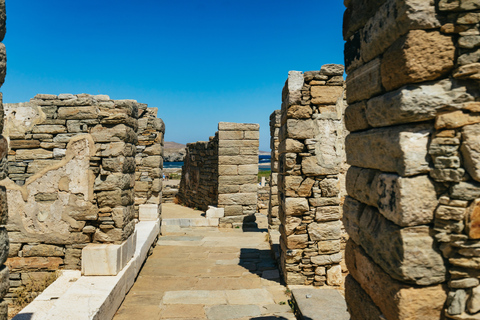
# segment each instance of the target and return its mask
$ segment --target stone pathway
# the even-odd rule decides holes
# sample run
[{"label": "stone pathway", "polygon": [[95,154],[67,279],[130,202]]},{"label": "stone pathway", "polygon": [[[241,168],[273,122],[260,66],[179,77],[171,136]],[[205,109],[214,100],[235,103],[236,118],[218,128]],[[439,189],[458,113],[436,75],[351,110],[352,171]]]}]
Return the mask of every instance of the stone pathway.
[{"label": "stone pathway", "polygon": [[[172,233],[160,237],[158,244],[153,253],[147,260],[136,281],[114,318],[115,320],[180,319],[208,319],[215,320],[238,319],[296,319],[289,306],[286,287],[280,284],[279,274],[270,253],[266,230],[259,229],[250,232],[237,229],[220,229],[209,227],[181,228],[180,232]],[[200,216],[200,212],[172,204],[164,204],[162,216],[167,219]]]}]

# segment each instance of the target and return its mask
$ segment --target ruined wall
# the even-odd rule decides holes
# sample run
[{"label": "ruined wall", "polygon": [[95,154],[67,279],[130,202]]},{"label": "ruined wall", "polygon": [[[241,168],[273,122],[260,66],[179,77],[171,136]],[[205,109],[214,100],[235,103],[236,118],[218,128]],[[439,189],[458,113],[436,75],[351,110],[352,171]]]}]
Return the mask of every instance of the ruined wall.
[{"label": "ruined wall", "polygon": [[472,319],[480,317],[478,258],[478,204],[480,196],[479,159],[480,133],[479,46],[480,1],[438,1],[388,0],[374,1],[352,0],[346,2],[347,8],[344,19],[345,57],[347,76],[347,108],[345,118],[347,128],[352,132],[346,139],[347,162],[352,165],[346,180],[348,195],[344,207],[344,224],[351,238],[346,250],[346,262],[351,275],[346,284],[346,299],[353,319],[377,319],[382,312],[386,319],[441,319],[444,313],[452,319]]},{"label": "ruined wall", "polygon": [[257,193],[257,210],[256,212],[266,215],[268,214],[268,209],[270,197],[270,186],[267,180],[264,186],[258,186]]},{"label": "ruined wall", "polygon": [[159,209],[159,215],[161,210],[162,192],[163,156],[163,151],[165,126],[162,120],[157,117],[158,108],[149,108],[144,104],[139,104],[137,138],[138,136],[138,144],[136,147],[136,154],[135,159],[136,163],[135,180],[135,218],[138,218],[139,205],[146,204],[157,204]]},{"label": "ruined wall", "polygon": [[214,206],[218,205],[218,133],[211,137],[209,142],[204,142],[188,143],[186,147],[186,155],[184,159],[184,164],[182,168],[182,175],[177,196],[180,202],[187,206],[197,208],[201,210],[207,210],[209,205]]},{"label": "ruined wall", "polygon": [[220,218],[220,225],[224,227],[236,227],[254,221],[257,204],[258,156],[259,136],[259,124],[248,124],[219,122],[218,131],[208,142],[200,142],[187,144],[186,150],[187,152],[182,170],[182,176],[177,197],[181,203],[204,210],[210,205],[217,206],[224,209],[225,217]]},{"label": "ruined wall", "polygon": [[341,262],[343,246],[342,242],[341,201],[341,176],[344,163],[344,135],[343,112],[345,108],[343,71],[343,65],[323,65],[321,70],[308,72],[290,71],[282,95],[281,124],[279,135],[279,168],[278,181],[280,232],[281,266],[286,284],[304,284],[340,286],[343,282]]},{"label": "ruined wall", "polygon": [[[11,243],[7,264],[11,271],[10,282],[12,286],[8,297],[13,298],[16,290],[33,281],[40,283],[50,276],[56,269],[80,269],[82,249],[89,243],[122,243],[134,232],[135,170],[135,158],[137,145],[138,111],[147,108],[133,100],[113,100],[104,95],[70,94],[52,95],[39,94],[29,102],[16,104],[6,104],[5,110],[6,118],[3,134],[8,140],[8,178],[0,183],[7,188],[9,214],[7,224],[8,233]],[[152,153],[143,152],[140,163],[149,163],[158,170],[149,171],[149,179],[160,174],[161,160],[157,154],[161,151],[161,142],[150,146]],[[161,133],[162,129],[157,120],[151,120],[153,114],[149,114],[146,127],[140,134],[143,141],[150,122],[154,124],[151,129]],[[141,119],[142,126],[146,118]]]},{"label": "ruined wall", "polygon": [[269,194],[268,219],[269,228],[277,230],[279,229],[280,221],[278,217],[279,204],[278,191],[279,156],[278,149],[279,145],[279,141],[278,137],[280,129],[281,123],[281,110],[275,110],[270,116],[270,134],[271,138],[270,142],[271,154],[271,172],[269,186],[270,191]]},{"label": "ruined wall", "polygon": [[[5,266],[5,262],[8,256],[9,244],[7,231],[5,226],[8,213],[6,189],[2,186],[0,186],[0,289],[0,319],[7,319],[8,309],[8,304],[4,299],[9,289],[9,269]],[[6,32],[6,19],[5,2],[4,0],[0,0],[0,86],[3,85],[6,74],[6,50],[5,46],[2,42]],[[6,179],[7,159],[8,148],[6,139],[2,136],[0,136],[0,180]],[[4,115],[3,96],[0,92],[0,132],[3,128],[4,124]]]},{"label": "ruined wall", "polygon": [[220,223],[226,226],[240,226],[255,220],[255,216],[257,204],[258,170],[259,124],[253,124],[220,122],[218,126],[219,145],[218,158],[219,169],[218,190],[218,208],[224,208],[225,217],[220,219]]}]

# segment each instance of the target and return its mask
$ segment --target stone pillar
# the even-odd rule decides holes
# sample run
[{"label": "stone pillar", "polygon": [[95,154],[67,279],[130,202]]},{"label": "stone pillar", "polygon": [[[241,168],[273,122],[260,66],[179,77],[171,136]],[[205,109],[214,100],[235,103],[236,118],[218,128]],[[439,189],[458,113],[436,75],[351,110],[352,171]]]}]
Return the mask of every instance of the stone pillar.
[{"label": "stone pillar", "polygon": [[372,314],[382,314],[387,319],[440,319],[446,316],[453,319],[473,319],[480,316],[478,269],[480,265],[474,248],[480,246],[476,222],[480,195],[479,160],[480,130],[478,78],[480,80],[479,41],[480,3],[476,1],[416,1],[412,0],[390,1],[373,1],[349,0],[344,18],[345,58],[347,76],[347,100],[349,105],[345,114],[346,126],[351,133],[346,140],[346,156],[350,166],[346,181],[348,196],[344,205],[344,224],[351,239],[346,250],[346,261],[351,277],[346,284],[346,300],[353,318],[371,319]]},{"label": "stone pillar", "polygon": [[144,104],[139,104],[139,114],[137,134],[138,138],[138,142],[135,159],[136,163],[135,180],[135,218],[139,219],[139,206],[144,212],[147,207],[156,207],[158,212],[157,216],[161,213],[162,193],[163,159],[163,150],[165,126],[162,120],[157,117],[158,108],[149,108]]},{"label": "stone pillar", "polygon": [[278,193],[278,182],[279,160],[278,149],[279,145],[278,136],[281,124],[281,110],[275,110],[270,116],[270,132],[271,138],[270,142],[271,154],[271,171],[269,187],[270,189],[269,197],[268,218],[269,229],[279,230],[280,221],[278,217],[279,204]]},{"label": "stone pillar", "polygon": [[286,284],[304,284],[340,286],[343,282],[341,263],[342,259],[342,236],[340,175],[342,171],[344,155],[344,137],[343,112],[345,108],[343,71],[343,65],[324,65],[320,71],[301,72],[290,71],[282,96],[281,123],[279,134],[279,168],[278,181],[280,232],[281,266]]},{"label": "stone pillar", "polygon": [[[5,227],[8,215],[7,196],[5,187],[1,186],[0,189],[0,289],[0,319],[7,319],[8,311],[8,304],[4,299],[9,289],[9,269],[4,265],[8,256],[9,246],[9,241],[6,227]],[[5,0],[0,0],[0,86],[3,85],[6,74],[6,50],[5,46],[2,42],[6,32],[6,21]],[[8,144],[4,136],[0,136],[0,180],[6,179],[7,174],[7,162]],[[0,132],[2,131],[4,123],[3,95],[0,92]]]},{"label": "stone pillar", "polygon": [[209,205],[215,207],[218,203],[218,133],[213,137],[211,137],[209,142],[205,142],[201,141],[187,144],[186,149],[186,154],[184,160],[184,164],[182,168],[182,175],[177,196],[180,203],[190,207],[196,208],[207,211]]},{"label": "stone pillar", "polygon": [[218,136],[219,140],[218,151],[218,171],[219,175],[218,186],[218,207],[224,208],[225,217],[220,219],[220,224],[224,226],[229,226],[238,227],[255,220],[255,216],[257,204],[258,170],[259,124],[248,124],[220,122],[218,126]]}]

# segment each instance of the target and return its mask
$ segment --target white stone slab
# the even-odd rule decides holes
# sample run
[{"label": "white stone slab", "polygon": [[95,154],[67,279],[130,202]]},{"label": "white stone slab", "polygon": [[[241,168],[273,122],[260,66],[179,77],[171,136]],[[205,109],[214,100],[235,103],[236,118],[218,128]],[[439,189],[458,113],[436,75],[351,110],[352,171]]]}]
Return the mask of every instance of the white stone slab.
[{"label": "white stone slab", "polygon": [[143,205],[139,205],[139,220],[142,221],[156,221],[159,217],[159,208],[157,204],[141,204]]},{"label": "white stone slab", "polygon": [[109,276],[118,274],[122,268],[122,252],[123,246],[112,244],[90,244],[82,249],[82,274],[86,276],[102,276],[107,275]]},{"label": "white stone slab", "polygon": [[209,206],[209,208],[206,212],[206,217],[209,218],[220,218],[224,217],[224,208],[217,208],[213,206]]},{"label": "white stone slab", "polygon": [[65,273],[30,304],[19,313],[14,319],[19,320],[27,319],[32,320],[62,320],[66,319],[73,320],[107,320],[112,319],[122,302],[126,294],[131,287],[141,267],[147,256],[148,251],[159,233],[160,221],[142,221],[136,225],[137,237],[136,248],[134,256],[123,269],[115,276],[79,276],[79,271]]}]

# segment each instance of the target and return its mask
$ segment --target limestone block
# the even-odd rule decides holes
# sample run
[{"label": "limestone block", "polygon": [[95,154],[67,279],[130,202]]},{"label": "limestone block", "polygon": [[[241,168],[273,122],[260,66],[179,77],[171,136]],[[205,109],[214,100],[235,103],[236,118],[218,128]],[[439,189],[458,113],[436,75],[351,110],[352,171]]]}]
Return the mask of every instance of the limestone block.
[{"label": "limestone block", "polygon": [[299,235],[291,235],[287,237],[287,239],[286,244],[288,249],[298,249],[307,248],[308,236],[307,234],[301,234]]},{"label": "limestone block", "polygon": [[383,57],[381,66],[382,74],[382,83],[386,90],[389,91],[407,84],[421,82],[436,79],[446,74],[454,67],[455,47],[450,36],[443,35],[437,31],[427,32],[423,30],[413,30],[408,33],[396,41],[386,52]]},{"label": "limestone block", "polygon": [[316,209],[315,220],[315,221],[319,222],[332,221],[341,219],[341,215],[340,208],[339,206],[322,206],[324,207],[319,207]]},{"label": "limestone block", "polygon": [[348,275],[345,280],[345,297],[349,312],[352,318],[353,319],[376,320],[383,319],[384,317],[381,312],[369,296],[352,276]]},{"label": "limestone block", "polygon": [[467,209],[465,213],[466,219],[466,230],[468,235],[470,239],[480,239],[480,199],[475,199],[472,203]]},{"label": "limestone block", "polygon": [[16,150],[16,160],[25,160],[46,159],[52,159],[53,157],[53,152],[51,151],[46,150],[42,149],[18,149],[20,150]]},{"label": "limestone block", "polygon": [[247,156],[249,155],[239,155],[237,156],[220,156],[218,157],[219,165],[242,165],[247,164],[258,163],[258,156],[253,155]]},{"label": "limestone block", "polygon": [[344,72],[344,66],[340,64],[324,64],[326,65],[322,65],[320,71],[320,75],[335,76],[343,76]]},{"label": "limestone block", "polygon": [[289,71],[287,80],[282,92],[282,101],[287,101],[289,105],[299,104],[301,100],[301,90],[304,84],[304,77],[301,71]]},{"label": "limestone block", "polygon": [[242,140],[244,137],[244,131],[238,130],[236,131],[220,131],[218,132],[218,136],[220,140]]},{"label": "limestone block", "polygon": [[236,185],[253,184],[251,183],[256,184],[258,179],[257,175],[243,175],[239,176],[220,176],[218,179],[219,185],[219,193],[223,192],[220,192],[220,188],[221,186],[230,185]]},{"label": "limestone block", "polygon": [[476,198],[480,198],[480,184],[477,182],[461,182],[459,183],[453,184],[450,188],[450,196],[452,199],[467,200],[475,200]]},{"label": "limestone block", "polygon": [[424,121],[434,119],[441,109],[449,107],[454,108],[461,103],[473,100],[472,96],[467,92],[465,86],[457,86],[455,81],[448,80],[441,80],[441,81],[415,85],[409,85],[396,90],[371,99],[367,102],[366,116],[369,124],[374,127],[381,127],[404,123]]},{"label": "limestone block", "polygon": [[313,113],[312,109],[310,106],[306,105],[293,105],[288,108],[287,113],[287,119],[310,119]]},{"label": "limestone block", "polygon": [[286,198],[285,199],[285,204],[284,208],[286,217],[287,216],[300,216],[309,211],[309,205],[307,199],[303,198],[292,198],[288,197]]},{"label": "limestone block", "polygon": [[122,141],[128,143],[136,144],[138,140],[136,132],[130,127],[123,124],[120,124],[110,128],[98,125],[91,129],[91,133],[92,137],[96,143],[99,142],[117,142]]},{"label": "limestone block", "polygon": [[139,220],[142,221],[155,221],[158,219],[159,215],[159,209],[157,204],[143,204],[139,206]]},{"label": "limestone block", "polygon": [[237,175],[238,173],[238,166],[236,165],[219,165],[218,168],[218,174],[221,175]]},{"label": "limestone block", "polygon": [[309,139],[315,137],[315,125],[312,119],[304,120],[288,119],[286,123],[286,130],[287,138],[298,139]]},{"label": "limestone block", "polygon": [[9,145],[11,149],[32,149],[39,148],[40,146],[40,141],[38,140],[10,140]]},{"label": "limestone block", "polygon": [[312,104],[336,104],[338,99],[343,99],[343,90],[344,92],[343,86],[312,86],[311,88]]},{"label": "limestone block", "polygon": [[315,256],[310,259],[313,264],[317,265],[322,266],[326,265],[337,264],[341,262],[342,258],[342,254],[341,252],[329,255],[321,255]]},{"label": "limestone block", "polygon": [[241,123],[221,122],[219,122],[218,126],[218,130],[221,131],[235,131],[239,130],[248,131],[252,131],[259,130],[259,124]]},{"label": "limestone block", "polygon": [[209,218],[221,218],[225,216],[224,208],[217,208],[213,206],[208,206],[208,210],[206,212],[206,217]]},{"label": "limestone block", "polygon": [[343,284],[343,279],[341,266],[340,265],[337,265],[333,266],[327,270],[327,284],[331,286],[339,286]]},{"label": "limestone block", "polygon": [[218,144],[219,148],[219,155],[223,155],[221,151],[222,151],[223,148],[242,147],[258,147],[259,145],[259,141],[257,140],[219,140]]},{"label": "limestone block", "polygon": [[423,124],[417,125],[408,125],[377,129],[372,129],[367,131],[351,133],[347,136],[345,144],[347,157],[347,161],[350,165],[375,169],[387,172],[395,172],[402,176],[409,176],[427,172],[429,171],[429,164],[427,156],[427,146],[432,129],[429,125]]},{"label": "limestone block", "polygon": [[362,101],[357,103],[349,105],[345,110],[345,119],[344,117],[346,129],[351,132],[363,130],[370,128],[366,116],[366,103]]},{"label": "limestone block", "polygon": [[303,151],[304,149],[304,144],[301,142],[297,140],[293,139],[286,139],[279,143],[278,152],[281,153],[299,153]]},{"label": "limestone block", "polygon": [[35,257],[33,256],[42,257],[63,257],[65,254],[64,248],[59,246],[43,244],[31,245],[27,244],[25,245],[24,245],[22,249],[23,257]]},{"label": "limestone block", "polygon": [[[352,240],[361,244],[371,258],[387,272],[391,277],[404,282],[420,285],[429,285],[445,281],[445,266],[441,254],[435,250],[434,239],[430,234],[431,230],[428,226],[420,226],[401,228],[383,217],[376,208],[362,204],[347,196],[344,205],[343,220],[345,228]],[[421,266],[417,261],[422,261]]]},{"label": "limestone block", "polygon": [[348,74],[346,83],[348,88],[346,92],[347,102],[349,105],[355,102],[368,99],[382,92],[382,80],[380,72],[380,59],[378,58],[371,61]]},{"label": "limestone block", "polygon": [[241,175],[247,175],[258,174],[258,164],[247,164],[243,165],[239,165],[238,168],[238,174]]},{"label": "limestone block", "polygon": [[219,194],[218,197],[218,204],[221,205],[238,205],[236,204],[246,205],[257,204],[257,194],[255,193],[237,193],[235,194]]},{"label": "limestone block", "polygon": [[[369,20],[365,22],[363,29],[345,39],[347,42],[345,52],[345,56],[347,73],[359,65],[369,61],[382,53],[395,42],[398,38],[409,30],[420,29],[433,29],[441,26],[437,16],[434,4],[427,1],[409,0],[404,1],[394,0],[387,0],[379,7],[375,9],[375,13]],[[361,8],[358,14],[364,13]]]},{"label": "limestone block", "polygon": [[89,276],[102,276],[117,275],[122,268],[122,246],[113,244],[90,244],[82,249],[82,275]]},{"label": "limestone block", "polygon": [[58,270],[64,262],[62,258],[58,257],[13,257],[6,260],[5,264],[9,269],[12,272],[20,271],[25,270]]},{"label": "limestone block", "polygon": [[95,119],[98,117],[99,111],[98,107],[94,106],[87,106],[83,107],[60,107],[58,108],[57,115],[58,119],[78,120],[91,119]]},{"label": "limestone block", "polygon": [[[349,272],[361,286],[373,301],[383,313],[386,319],[440,319],[442,311],[446,298],[446,293],[441,285],[418,287],[412,287],[402,283],[394,279],[384,272],[381,267],[371,260],[361,247],[357,246],[353,241],[348,240],[345,253],[346,261]],[[353,301],[349,301],[349,294],[347,294],[347,305],[353,304]]]},{"label": "limestone block", "polygon": [[326,241],[320,241],[317,243],[318,247],[318,253],[322,255],[323,254],[331,254],[340,252],[341,248],[341,241],[339,240],[330,240]]},{"label": "limestone block", "polygon": [[463,141],[460,150],[461,150],[464,162],[464,166],[467,171],[474,180],[480,181],[480,124],[475,124],[473,125],[467,125],[462,128],[462,135]]},{"label": "limestone block", "polygon": [[336,240],[340,239],[342,226],[342,222],[337,220],[338,221],[333,221],[318,223],[315,222],[308,225],[308,233],[311,240],[315,241]]},{"label": "limestone block", "polygon": [[[130,174],[112,173],[106,176],[98,175],[94,183],[94,191],[104,191],[115,190],[119,189],[123,190],[131,188],[134,186],[134,176]],[[143,190],[138,190],[141,191]]]}]

